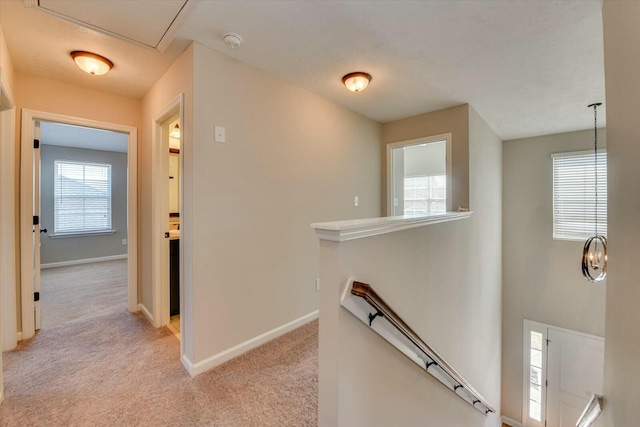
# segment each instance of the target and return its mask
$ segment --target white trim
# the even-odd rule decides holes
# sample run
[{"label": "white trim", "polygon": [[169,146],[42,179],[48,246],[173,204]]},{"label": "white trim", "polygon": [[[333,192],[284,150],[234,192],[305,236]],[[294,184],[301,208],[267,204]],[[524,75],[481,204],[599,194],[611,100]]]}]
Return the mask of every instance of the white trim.
[{"label": "white trim", "polygon": [[452,167],[452,133],[446,133],[437,135],[430,136],[395,142],[387,144],[386,149],[387,175],[387,186],[386,197],[387,215],[393,214],[393,194],[392,190],[393,178],[393,172],[392,149],[397,148],[436,142],[446,141],[446,207],[447,211],[453,210],[452,205],[453,186]]},{"label": "white trim", "polygon": [[139,304],[138,305],[138,311],[141,311],[150,323],[153,325],[154,322],[153,317],[147,308],[141,303]]},{"label": "white trim", "polygon": [[17,337],[17,341],[22,341],[23,337],[22,339],[22,332],[17,332],[16,337]]},{"label": "white trim", "polygon": [[214,368],[238,356],[263,344],[279,337],[318,318],[319,310],[313,312],[264,333],[244,342],[219,353],[196,363],[191,362],[183,353],[181,358],[183,365],[192,377]]},{"label": "white trim", "polygon": [[434,224],[470,218],[473,212],[467,211],[465,212],[450,212],[420,216],[403,216],[385,217],[351,220],[311,224],[311,227],[315,229],[320,240],[325,240],[339,242],[369,237]]},{"label": "white trim", "polygon": [[[594,153],[594,150],[579,150],[581,151],[559,152],[555,153],[551,153],[550,156],[552,158],[556,158],[575,157],[580,156],[589,155]],[[606,148],[600,148],[602,149],[598,149],[598,153],[606,153]]]},{"label": "white trim", "polygon": [[508,425],[512,427],[523,427],[523,425],[521,423],[510,418],[505,416],[502,416],[500,420],[500,423],[503,423]]},{"label": "white trim", "polygon": [[64,233],[60,233],[54,234],[56,233],[47,234],[48,237],[54,239],[74,238],[81,237],[90,237],[104,235],[110,235],[114,234],[118,231],[114,229],[108,229],[110,230],[92,231],[78,232]]},{"label": "white trim", "polygon": [[41,269],[46,269],[51,268],[60,267],[93,263],[110,261],[123,259],[127,259],[127,254],[120,254],[122,255],[117,255],[101,257],[81,259],[77,260],[72,260],[66,261],[41,264]]},{"label": "white trim", "polygon": [[137,202],[137,148],[138,130],[134,127],[52,113],[26,109],[22,109],[21,127],[20,202],[21,283],[22,325],[23,338],[27,339],[33,337],[35,333],[35,325],[33,313],[33,290],[34,286],[32,274],[33,266],[33,247],[32,240],[33,186],[25,184],[32,182],[33,166],[33,156],[34,122],[47,121],[110,130],[128,134],[127,158],[128,162],[127,229],[128,243],[127,249],[128,259],[127,267],[128,295],[128,308],[131,313],[137,311],[137,274],[138,262],[137,258],[138,246],[137,237],[138,233]]}]

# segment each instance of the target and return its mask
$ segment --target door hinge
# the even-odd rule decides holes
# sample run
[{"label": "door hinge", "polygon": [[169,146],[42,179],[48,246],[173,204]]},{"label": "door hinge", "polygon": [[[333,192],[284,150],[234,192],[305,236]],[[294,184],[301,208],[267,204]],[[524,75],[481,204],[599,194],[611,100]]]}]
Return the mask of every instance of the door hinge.
[{"label": "door hinge", "polygon": [[33,225],[39,225],[39,216],[35,215],[33,217]]},{"label": "door hinge", "polygon": [[34,292],[34,302],[36,302],[40,300],[40,292]]},{"label": "door hinge", "polygon": [[170,238],[170,232],[165,232],[165,238]]},{"label": "door hinge", "polygon": [[40,147],[40,141],[38,139],[34,139],[34,149],[39,149]]},{"label": "door hinge", "polygon": [[546,339],[546,345],[548,346],[551,341],[550,339]]}]

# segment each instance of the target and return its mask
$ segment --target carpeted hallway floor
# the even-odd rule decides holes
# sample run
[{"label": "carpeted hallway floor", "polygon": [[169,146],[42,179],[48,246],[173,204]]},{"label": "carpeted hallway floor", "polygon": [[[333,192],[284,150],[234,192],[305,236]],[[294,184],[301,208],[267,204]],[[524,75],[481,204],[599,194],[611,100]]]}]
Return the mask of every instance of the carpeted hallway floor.
[{"label": "carpeted hallway floor", "polygon": [[191,379],[179,363],[179,342],[167,328],[154,329],[141,314],[131,315],[124,309],[92,317],[84,317],[65,324],[44,328],[35,338],[21,343],[17,349],[3,354],[5,378],[5,400],[0,407],[0,426],[244,426],[317,426],[317,364],[318,324],[313,322],[199,376]]}]

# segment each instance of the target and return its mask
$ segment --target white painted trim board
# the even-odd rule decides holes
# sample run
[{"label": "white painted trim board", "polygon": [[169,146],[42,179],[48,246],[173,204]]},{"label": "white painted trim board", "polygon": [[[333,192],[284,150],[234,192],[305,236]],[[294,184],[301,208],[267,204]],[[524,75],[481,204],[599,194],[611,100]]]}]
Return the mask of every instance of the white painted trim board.
[{"label": "white painted trim board", "polygon": [[183,354],[181,360],[183,365],[190,375],[193,377],[216,367],[244,353],[281,336],[318,318],[319,314],[318,310],[310,313],[255,337],[196,363],[189,360],[187,356]]},{"label": "white painted trim board", "polygon": [[117,255],[101,257],[67,261],[57,262],[51,263],[41,264],[41,269],[53,268],[58,267],[77,265],[99,262],[103,262],[110,261],[114,260],[127,259],[127,254],[120,254],[122,255]]},{"label": "white painted trim board", "polygon": [[153,324],[153,317],[148,309],[141,303],[139,303],[138,306],[138,311],[141,311],[150,323],[152,326]]}]

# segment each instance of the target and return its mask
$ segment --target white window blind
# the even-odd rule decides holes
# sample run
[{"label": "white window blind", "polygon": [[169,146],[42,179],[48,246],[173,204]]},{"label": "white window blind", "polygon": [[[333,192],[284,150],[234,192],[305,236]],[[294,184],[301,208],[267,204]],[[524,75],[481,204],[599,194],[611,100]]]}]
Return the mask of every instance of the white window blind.
[{"label": "white window blind", "polygon": [[111,165],[63,161],[55,160],[54,165],[54,233],[77,233],[107,231],[112,229],[111,184]]},{"label": "white window blind", "polygon": [[429,176],[416,176],[404,178],[404,215],[419,215],[446,211],[446,175],[433,175]]},{"label": "white window blind", "polygon": [[[591,152],[553,153],[553,235],[554,239],[577,240],[584,240],[594,233],[596,228],[595,201],[595,154]],[[598,232],[606,237],[607,231],[607,156],[606,151],[598,151],[598,189],[597,228]]]}]

